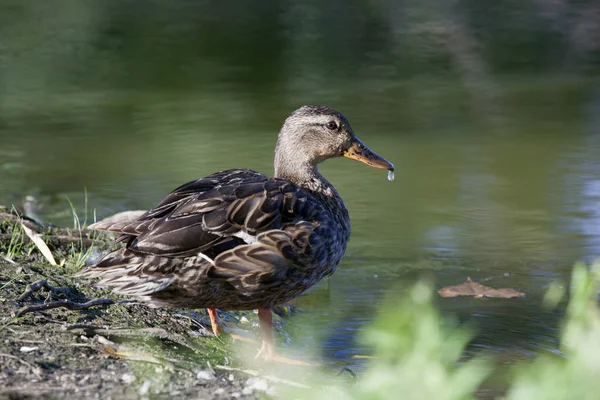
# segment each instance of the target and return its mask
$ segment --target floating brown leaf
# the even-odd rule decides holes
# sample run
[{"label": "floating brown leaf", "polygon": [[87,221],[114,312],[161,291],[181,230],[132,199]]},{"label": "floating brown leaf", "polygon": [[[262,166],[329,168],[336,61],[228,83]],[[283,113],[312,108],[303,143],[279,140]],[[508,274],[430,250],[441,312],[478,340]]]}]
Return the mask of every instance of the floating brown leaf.
[{"label": "floating brown leaf", "polygon": [[444,287],[437,291],[441,297],[448,297],[471,296],[477,298],[513,298],[524,297],[526,294],[510,288],[503,288],[497,289],[485,286],[472,281],[470,277],[468,277],[466,282],[456,285]]}]

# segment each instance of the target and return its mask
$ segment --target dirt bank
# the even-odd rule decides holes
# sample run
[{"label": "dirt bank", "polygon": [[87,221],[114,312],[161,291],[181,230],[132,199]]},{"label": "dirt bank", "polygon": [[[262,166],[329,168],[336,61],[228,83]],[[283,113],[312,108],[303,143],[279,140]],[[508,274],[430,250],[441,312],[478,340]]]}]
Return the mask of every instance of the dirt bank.
[{"label": "dirt bank", "polygon": [[[260,365],[251,365],[252,369],[237,359],[231,337],[215,338],[207,329],[209,321],[204,311],[163,310],[150,308],[96,288],[88,281],[77,280],[72,277],[89,257],[97,257],[112,246],[112,238],[90,232],[43,226],[31,220],[16,219],[14,214],[0,210],[0,398],[19,399],[29,398],[110,399],[167,398],[240,398],[244,399],[276,397],[282,381],[288,387],[303,387],[303,382],[290,382],[262,373]],[[59,265],[50,265],[20,227],[21,222],[41,234]],[[249,313],[228,314],[221,317],[251,338],[255,337],[254,316]]]}]

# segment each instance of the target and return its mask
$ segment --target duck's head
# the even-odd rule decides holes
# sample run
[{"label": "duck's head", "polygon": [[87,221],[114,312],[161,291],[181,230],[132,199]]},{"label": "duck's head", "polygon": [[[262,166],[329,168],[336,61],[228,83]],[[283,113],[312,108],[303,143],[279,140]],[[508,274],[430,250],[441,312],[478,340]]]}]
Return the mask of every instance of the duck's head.
[{"label": "duck's head", "polygon": [[275,176],[295,181],[301,181],[311,178],[316,172],[316,166],[321,162],[330,158],[339,157],[345,157],[359,161],[376,168],[386,169],[390,171],[394,171],[394,165],[382,157],[372,151],[354,134],[349,122],[340,112],[320,105],[308,105],[300,108],[292,113],[285,121],[280,131],[275,152]]}]

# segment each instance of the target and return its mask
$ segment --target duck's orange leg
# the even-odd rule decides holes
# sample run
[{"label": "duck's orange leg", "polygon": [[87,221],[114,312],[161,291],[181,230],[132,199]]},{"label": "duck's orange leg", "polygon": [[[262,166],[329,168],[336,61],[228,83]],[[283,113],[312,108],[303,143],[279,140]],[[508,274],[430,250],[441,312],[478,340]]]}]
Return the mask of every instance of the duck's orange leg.
[{"label": "duck's orange leg", "polygon": [[[227,333],[225,329],[226,324],[222,324],[218,316],[216,308],[207,308],[208,313],[210,318],[212,331],[215,336],[219,336],[223,333]],[[245,342],[256,343],[256,341],[252,339],[247,338],[234,333],[230,333],[231,338],[235,340],[239,340]]]},{"label": "duck's orange leg", "polygon": [[262,343],[261,348],[256,356],[256,358],[262,357],[266,360],[271,360],[275,355],[275,350],[274,339],[272,329],[272,314],[270,309],[258,309],[259,322],[260,326],[262,335]]},{"label": "duck's orange leg", "polygon": [[211,323],[211,327],[213,332],[215,336],[219,336],[221,332],[220,322],[218,316],[217,312],[215,308],[207,308],[209,315]]},{"label": "duck's orange leg", "polygon": [[272,361],[295,365],[302,365],[309,366],[314,365],[302,361],[290,359],[277,355],[275,351],[275,347],[274,338],[272,330],[272,314],[270,309],[259,309],[258,312],[259,319],[262,335],[262,345],[256,357],[257,358],[261,357],[266,361]]}]

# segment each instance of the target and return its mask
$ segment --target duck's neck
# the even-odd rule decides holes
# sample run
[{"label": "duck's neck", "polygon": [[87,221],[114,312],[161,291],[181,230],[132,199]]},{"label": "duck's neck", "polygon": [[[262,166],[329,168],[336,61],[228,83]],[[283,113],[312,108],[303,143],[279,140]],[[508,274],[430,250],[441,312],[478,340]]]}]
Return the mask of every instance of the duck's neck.
[{"label": "duck's neck", "polygon": [[275,164],[274,177],[288,180],[302,186],[304,182],[310,181],[315,176],[319,175],[316,166],[313,166],[308,163],[297,160],[283,158],[276,152],[275,159]]},{"label": "duck's neck", "polygon": [[292,159],[286,159],[276,152],[275,161],[275,177],[285,179],[296,184],[301,187],[313,193],[332,198],[340,198],[339,194],[332,184],[324,177],[320,174],[316,165],[312,165],[308,160],[303,160],[303,155],[299,154]]},{"label": "duck's neck", "polygon": [[276,151],[275,162],[275,177],[285,179],[296,184],[315,197],[320,200],[322,205],[328,210],[332,219],[336,225],[335,234],[343,245],[340,255],[341,258],[350,234],[350,223],[348,211],[340,195],[331,183],[324,177],[320,174],[316,165],[309,163],[298,163],[302,158],[302,154],[290,160],[283,157]]}]

